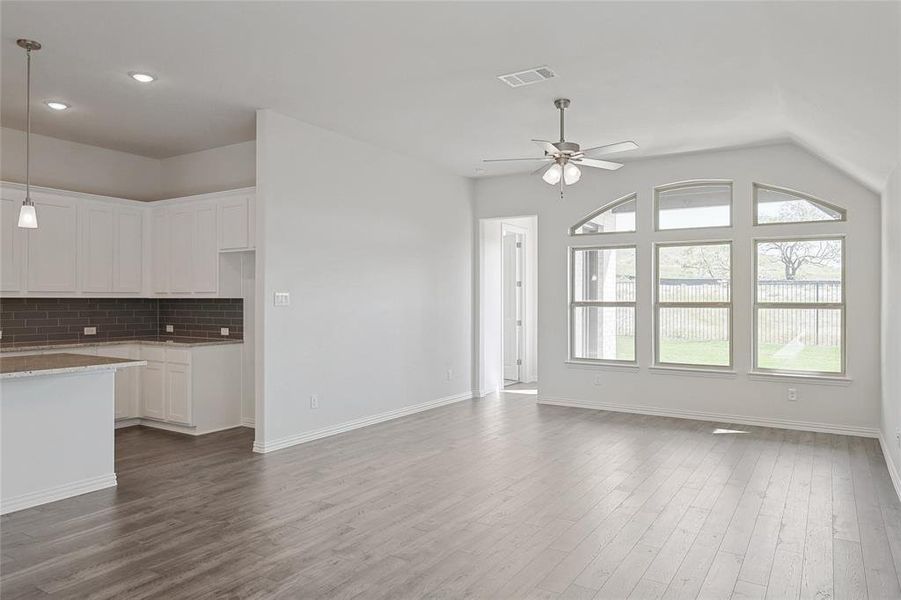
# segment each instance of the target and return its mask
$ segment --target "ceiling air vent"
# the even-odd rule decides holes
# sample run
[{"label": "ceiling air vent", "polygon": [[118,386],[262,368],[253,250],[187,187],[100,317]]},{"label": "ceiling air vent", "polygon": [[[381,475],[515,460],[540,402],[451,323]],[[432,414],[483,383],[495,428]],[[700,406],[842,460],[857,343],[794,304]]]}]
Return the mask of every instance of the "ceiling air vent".
[{"label": "ceiling air vent", "polygon": [[499,75],[497,78],[514,88],[541,82],[556,77],[556,75],[551,69],[546,66],[543,66],[508,74]]}]

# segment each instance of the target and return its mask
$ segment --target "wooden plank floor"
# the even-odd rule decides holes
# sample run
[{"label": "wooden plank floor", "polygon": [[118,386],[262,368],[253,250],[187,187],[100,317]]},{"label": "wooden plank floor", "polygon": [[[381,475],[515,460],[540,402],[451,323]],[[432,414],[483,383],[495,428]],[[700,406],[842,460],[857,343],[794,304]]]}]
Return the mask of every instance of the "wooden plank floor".
[{"label": "wooden plank floor", "polygon": [[144,428],[121,429],[116,436],[119,487],[3,516],[0,590],[3,600],[22,598],[567,598],[772,598],[901,599],[901,505],[894,493],[876,440],[537,405],[528,389],[509,389],[500,396],[452,405],[263,456],[250,453],[252,431],[240,428],[195,439]]}]

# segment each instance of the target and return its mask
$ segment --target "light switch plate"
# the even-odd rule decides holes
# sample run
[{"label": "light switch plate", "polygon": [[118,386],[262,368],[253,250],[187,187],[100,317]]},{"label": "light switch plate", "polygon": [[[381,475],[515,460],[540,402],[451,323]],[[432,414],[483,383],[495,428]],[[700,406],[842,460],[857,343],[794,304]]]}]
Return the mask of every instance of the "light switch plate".
[{"label": "light switch plate", "polygon": [[220,335],[224,336],[228,336],[229,334],[229,328],[228,328],[222,327],[224,328],[220,328]]},{"label": "light switch plate", "polygon": [[290,305],[290,292],[275,292],[274,297],[274,306],[286,306]]},{"label": "light switch plate", "polygon": [[84,327],[84,335],[96,335],[98,329],[94,326],[91,327]]},{"label": "light switch plate", "polygon": [[168,333],[173,333],[174,331],[174,326],[172,325],[166,325],[165,327],[165,331]]}]

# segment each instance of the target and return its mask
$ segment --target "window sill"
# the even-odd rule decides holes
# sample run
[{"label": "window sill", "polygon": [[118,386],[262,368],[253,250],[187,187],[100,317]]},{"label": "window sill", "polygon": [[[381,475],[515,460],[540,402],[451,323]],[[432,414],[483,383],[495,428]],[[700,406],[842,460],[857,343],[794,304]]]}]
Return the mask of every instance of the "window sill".
[{"label": "window sill", "polygon": [[648,368],[651,373],[663,375],[680,375],[700,377],[721,378],[733,378],[737,375],[736,371],[729,369],[712,369],[700,367],[698,368],[689,367],[663,366],[653,366]]},{"label": "window sill", "polygon": [[853,380],[846,376],[813,375],[807,374],[795,374],[771,372],[751,371],[748,374],[748,378],[752,380],[767,381],[794,381],[813,384],[847,386],[851,384]]},{"label": "window sill", "polygon": [[637,363],[599,361],[572,359],[568,359],[563,362],[568,365],[579,367],[591,367],[612,370],[638,371],[639,367]]}]

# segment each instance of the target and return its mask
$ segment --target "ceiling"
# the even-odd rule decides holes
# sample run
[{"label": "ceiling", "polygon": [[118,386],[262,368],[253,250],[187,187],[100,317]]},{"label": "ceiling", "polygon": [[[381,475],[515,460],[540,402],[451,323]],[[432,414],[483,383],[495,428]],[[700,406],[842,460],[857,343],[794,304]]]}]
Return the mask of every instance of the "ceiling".
[{"label": "ceiling", "polygon": [[[530,137],[555,139],[558,121],[551,101],[560,95],[572,98],[566,136],[586,147],[631,138],[642,146],[636,157],[793,139],[841,167],[868,186],[878,190],[898,160],[899,4],[891,2],[772,3],[642,2],[569,3],[467,2],[432,3],[238,2],[3,2],[0,6],[2,25],[2,125],[24,128],[24,57],[14,40],[28,36],[45,44],[33,61],[34,132],[159,159],[254,138],[254,109],[266,107],[383,147],[410,154],[466,177],[485,167],[488,175],[529,168],[481,164],[483,158],[538,155]],[[513,90],[496,79],[496,75],[546,64],[558,73],[557,79]],[[160,76],[152,85],[139,85],[126,76],[132,70],[146,70]],[[37,102],[58,98],[73,104],[69,111],[53,112]]]}]

